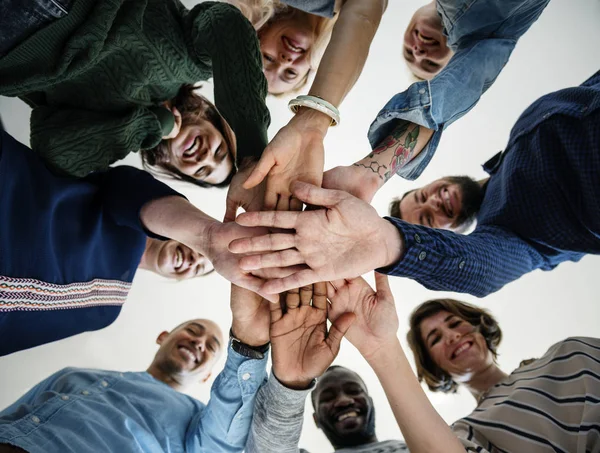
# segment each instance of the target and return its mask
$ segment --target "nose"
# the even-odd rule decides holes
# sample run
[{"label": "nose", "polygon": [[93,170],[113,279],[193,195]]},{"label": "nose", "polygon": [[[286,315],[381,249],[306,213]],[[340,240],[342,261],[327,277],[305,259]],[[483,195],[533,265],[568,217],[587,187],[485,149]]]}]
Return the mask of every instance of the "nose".
[{"label": "nose", "polygon": [[427,50],[423,48],[420,47],[419,44],[414,44],[413,49],[413,54],[416,60],[419,61],[427,56]]},{"label": "nose", "polygon": [[288,64],[293,62],[293,60],[292,56],[288,53],[284,51],[281,51],[279,56],[282,63],[288,63]]},{"label": "nose", "polygon": [[436,211],[440,210],[440,209],[442,205],[442,201],[437,193],[434,193],[428,197],[428,202],[427,204]]},{"label": "nose", "polygon": [[446,343],[449,345],[453,344],[459,340],[461,336],[460,333],[452,330],[445,334],[446,339]]},{"label": "nose", "polygon": [[204,352],[205,350],[205,337],[203,336],[199,337],[194,337],[192,341],[197,349],[201,352]]},{"label": "nose", "polygon": [[354,399],[351,397],[342,392],[341,392],[336,399],[334,406],[335,407],[345,407],[354,404]]}]

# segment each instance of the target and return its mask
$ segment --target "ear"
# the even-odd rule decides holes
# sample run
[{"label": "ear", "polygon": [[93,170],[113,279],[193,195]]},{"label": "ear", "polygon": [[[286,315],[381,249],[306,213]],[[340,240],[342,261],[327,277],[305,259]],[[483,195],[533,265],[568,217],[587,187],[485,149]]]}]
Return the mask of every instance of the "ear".
[{"label": "ear", "polygon": [[321,428],[317,418],[316,412],[313,412],[313,420],[316,426],[316,427],[320,429]]},{"label": "ear", "polygon": [[156,340],[156,342],[158,345],[162,345],[162,344],[166,338],[169,334],[170,333],[166,331],[162,331],[158,336]]}]

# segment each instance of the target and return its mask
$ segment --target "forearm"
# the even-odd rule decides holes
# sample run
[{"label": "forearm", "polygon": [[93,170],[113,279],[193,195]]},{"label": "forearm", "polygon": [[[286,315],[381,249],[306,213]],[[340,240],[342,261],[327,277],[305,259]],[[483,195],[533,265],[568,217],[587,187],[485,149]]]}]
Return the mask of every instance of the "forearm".
[{"label": "forearm", "polygon": [[285,388],[272,373],[267,383],[259,391],[256,400],[250,434],[246,448],[246,453],[258,453],[274,451],[282,453],[298,453],[298,444],[302,429],[305,400],[311,389],[307,389],[303,391],[297,391]]},{"label": "forearm", "polygon": [[383,0],[347,0],[344,4],[334,28],[330,42],[324,54],[309,94],[322,97],[335,106],[339,105],[356,82],[361,73],[368,54],[369,48],[378,27],[387,2]]},{"label": "forearm", "polygon": [[211,228],[219,222],[198,209],[183,197],[169,196],[150,201],[144,205],[140,212],[140,219],[145,228],[155,234],[178,241],[204,254],[210,250],[208,242]]},{"label": "forearm", "polygon": [[432,451],[443,451],[447,453],[464,453],[465,449],[433,407],[421,387],[414,374],[398,340],[396,339],[392,344],[378,351],[378,355],[369,357],[368,362],[376,374],[385,392],[397,422],[411,453],[428,453]]},{"label": "forearm", "polygon": [[407,122],[400,122],[390,134],[370,153],[365,157],[353,164],[358,174],[356,179],[372,188],[375,193],[403,167],[419,154],[426,145],[434,132],[430,129]]}]

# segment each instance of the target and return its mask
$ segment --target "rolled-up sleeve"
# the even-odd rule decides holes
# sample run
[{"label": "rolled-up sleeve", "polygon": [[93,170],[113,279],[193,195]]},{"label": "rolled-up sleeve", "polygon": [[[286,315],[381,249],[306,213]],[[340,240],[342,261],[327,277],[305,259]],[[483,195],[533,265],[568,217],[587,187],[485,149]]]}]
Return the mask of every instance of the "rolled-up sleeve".
[{"label": "rolled-up sleeve", "polygon": [[399,262],[385,268],[376,269],[382,273],[414,279],[429,289],[468,293],[478,297],[483,297],[501,288],[506,284],[533,270],[546,265],[542,255],[529,244],[514,234],[502,228],[494,226],[480,226],[472,233],[467,235],[410,224],[402,220],[385,217],[398,228],[404,239],[405,251]]},{"label": "rolled-up sleeve", "polygon": [[368,137],[373,150],[404,120],[434,130],[434,133],[425,148],[410,162],[398,170],[397,174],[406,179],[415,180],[427,166],[435,153],[444,128],[465,114],[476,105],[481,96],[493,83],[507,62],[516,43],[515,39],[487,39],[478,41],[472,41],[460,46],[446,67],[431,81],[422,81],[414,83],[405,91],[394,96],[379,113],[369,128]]},{"label": "rolled-up sleeve", "polygon": [[188,443],[188,451],[196,451],[204,453],[224,452],[225,453],[242,452],[245,447],[250,429],[256,396],[259,389],[266,381],[266,365],[268,354],[262,359],[250,359],[235,352],[230,346],[228,352],[228,358],[224,369],[216,379],[212,387],[210,400],[200,416],[197,435],[193,437],[193,444]]}]

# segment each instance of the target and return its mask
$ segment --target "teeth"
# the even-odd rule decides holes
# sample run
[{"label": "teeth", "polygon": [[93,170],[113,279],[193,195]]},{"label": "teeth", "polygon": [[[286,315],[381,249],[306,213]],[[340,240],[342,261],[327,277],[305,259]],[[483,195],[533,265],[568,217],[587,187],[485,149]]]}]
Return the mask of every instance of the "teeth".
[{"label": "teeth", "polygon": [[179,350],[183,352],[183,353],[188,359],[188,361],[196,362],[196,356],[190,351],[186,348],[182,346],[178,348],[180,349]]},{"label": "teeth", "polygon": [[284,42],[287,47],[291,50],[297,53],[305,52],[304,51],[304,49],[294,46],[288,38],[284,37]]},{"label": "teeth", "polygon": [[182,251],[178,248],[176,250],[176,263],[175,268],[180,268],[183,264],[183,255]]},{"label": "teeth", "polygon": [[465,343],[465,344],[461,346],[455,351],[454,356],[455,357],[457,357],[459,355],[464,351],[470,347],[470,345],[469,343]]},{"label": "teeth", "polygon": [[358,413],[354,411],[350,411],[352,412],[345,413],[341,415],[338,417],[338,421],[342,421],[348,418],[353,417],[357,417],[358,415]]},{"label": "teeth", "polygon": [[187,149],[186,150],[184,154],[187,156],[191,155],[195,151],[194,148],[198,142],[199,138],[200,137],[196,137],[193,142],[191,146]]}]

